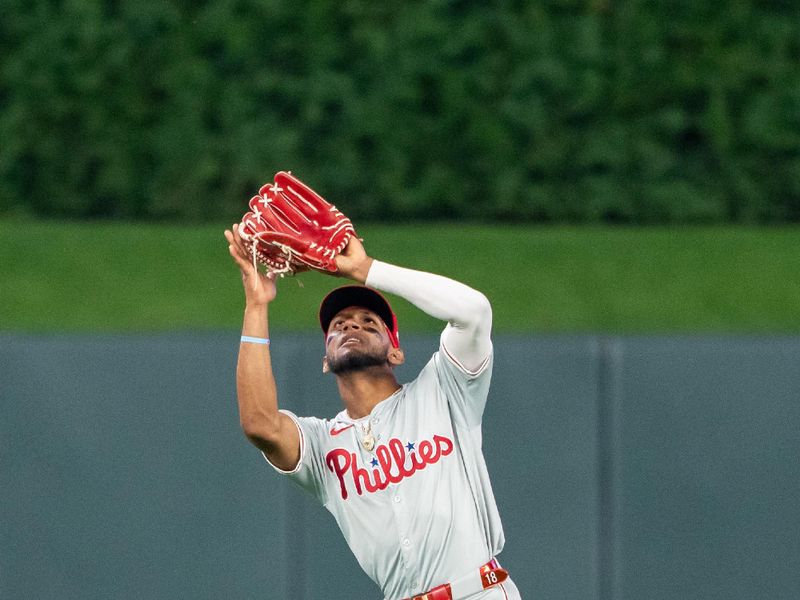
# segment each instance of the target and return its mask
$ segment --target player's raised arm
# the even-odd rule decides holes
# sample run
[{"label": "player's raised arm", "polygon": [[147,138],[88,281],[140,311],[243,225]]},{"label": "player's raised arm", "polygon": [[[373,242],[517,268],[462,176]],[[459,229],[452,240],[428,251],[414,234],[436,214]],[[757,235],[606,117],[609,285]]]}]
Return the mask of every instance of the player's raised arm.
[{"label": "player's raised arm", "polygon": [[224,231],[230,254],[240,269],[246,300],[242,336],[237,365],[237,392],[241,425],[245,434],[251,442],[264,452],[273,464],[289,471],[297,465],[300,455],[300,442],[297,428],[290,418],[278,411],[277,390],[271,366],[269,343],[268,305],[276,296],[276,287],[273,274],[267,275],[259,272],[250,260],[235,224],[232,229]]},{"label": "player's raised arm", "polygon": [[340,274],[380,290],[402,297],[433,317],[448,322],[442,340],[447,353],[466,370],[470,372],[478,371],[485,362],[491,351],[491,340],[492,312],[490,303],[484,294],[464,284],[442,276],[392,265],[369,257],[358,239],[352,238],[346,248],[336,259]]}]

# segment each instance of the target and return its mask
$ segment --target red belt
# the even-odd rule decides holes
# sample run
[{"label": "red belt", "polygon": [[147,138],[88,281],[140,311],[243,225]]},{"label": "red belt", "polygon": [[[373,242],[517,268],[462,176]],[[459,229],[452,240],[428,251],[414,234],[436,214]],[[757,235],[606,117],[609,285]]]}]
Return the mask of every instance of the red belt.
[{"label": "red belt", "polygon": [[457,600],[504,582],[508,577],[508,572],[499,566],[498,561],[494,558],[478,569],[477,574],[473,571],[451,582],[440,585],[424,593],[404,600]]}]

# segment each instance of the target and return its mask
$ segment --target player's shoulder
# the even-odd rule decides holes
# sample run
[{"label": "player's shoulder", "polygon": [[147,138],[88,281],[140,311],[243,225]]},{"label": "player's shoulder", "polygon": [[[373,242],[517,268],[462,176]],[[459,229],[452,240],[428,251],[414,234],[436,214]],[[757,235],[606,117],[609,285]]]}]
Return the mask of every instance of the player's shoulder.
[{"label": "player's shoulder", "polygon": [[431,382],[436,380],[440,372],[450,366],[446,353],[441,346],[430,356],[430,357],[424,366],[420,370],[415,378],[408,385],[423,385],[427,382]]},{"label": "player's shoulder", "polygon": [[442,355],[440,350],[437,350],[419,371],[414,379],[405,384],[406,391],[408,396],[414,396],[420,394],[426,395],[431,393],[433,389],[441,388],[445,374],[446,368],[443,362],[446,362]]},{"label": "player's shoulder", "polygon": [[452,378],[467,381],[473,381],[479,379],[483,379],[491,375],[494,361],[494,349],[491,345],[488,353],[477,367],[473,369],[468,368],[451,353],[448,350],[443,344],[440,344],[438,351],[434,353],[429,362],[423,370],[423,372],[428,371],[433,376],[440,378]]},{"label": "player's shoulder", "polygon": [[330,427],[333,422],[333,419],[321,418],[314,416],[299,416],[295,413],[286,409],[280,409],[280,411],[288,416],[300,426],[303,431],[308,433],[319,432],[323,432],[330,428]]}]

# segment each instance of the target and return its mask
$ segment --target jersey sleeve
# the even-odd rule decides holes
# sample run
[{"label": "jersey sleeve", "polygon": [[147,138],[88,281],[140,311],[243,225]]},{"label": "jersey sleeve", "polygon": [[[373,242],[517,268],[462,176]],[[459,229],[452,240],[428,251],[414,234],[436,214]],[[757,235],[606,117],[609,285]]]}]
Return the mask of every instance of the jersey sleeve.
[{"label": "jersey sleeve", "polygon": [[456,357],[459,364],[476,371],[482,366],[491,350],[492,309],[488,297],[464,284],[443,276],[396,266],[376,260],[372,263],[366,281],[367,285],[386,292],[397,294],[428,314],[447,323],[442,340],[446,339],[448,351],[451,357]]},{"label": "jersey sleeve", "polygon": [[493,363],[493,349],[490,344],[489,352],[481,364],[475,369],[469,370],[455,358],[445,345],[446,337],[443,332],[440,341],[439,351],[432,357],[430,365],[435,371],[440,384],[445,393],[446,398],[455,419],[470,428],[479,426],[482,420],[490,386]]},{"label": "jersey sleeve", "polygon": [[298,429],[300,441],[300,457],[296,466],[290,470],[285,470],[278,467],[271,462],[265,453],[261,453],[269,465],[282,475],[288,476],[291,480],[320,501],[324,505],[327,501],[323,475],[322,452],[319,451],[320,445],[326,430],[325,421],[312,417],[299,417],[290,411],[282,409],[279,411],[290,417]]}]

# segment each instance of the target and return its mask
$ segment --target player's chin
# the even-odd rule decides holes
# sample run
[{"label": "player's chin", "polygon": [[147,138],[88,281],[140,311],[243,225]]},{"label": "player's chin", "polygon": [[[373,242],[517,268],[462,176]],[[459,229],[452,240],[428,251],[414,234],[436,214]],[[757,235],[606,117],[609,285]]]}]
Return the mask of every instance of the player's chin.
[{"label": "player's chin", "polygon": [[331,372],[338,375],[366,370],[371,368],[383,366],[388,364],[386,356],[382,354],[376,353],[364,352],[359,349],[350,348],[339,352],[334,356],[328,356],[328,363]]}]

